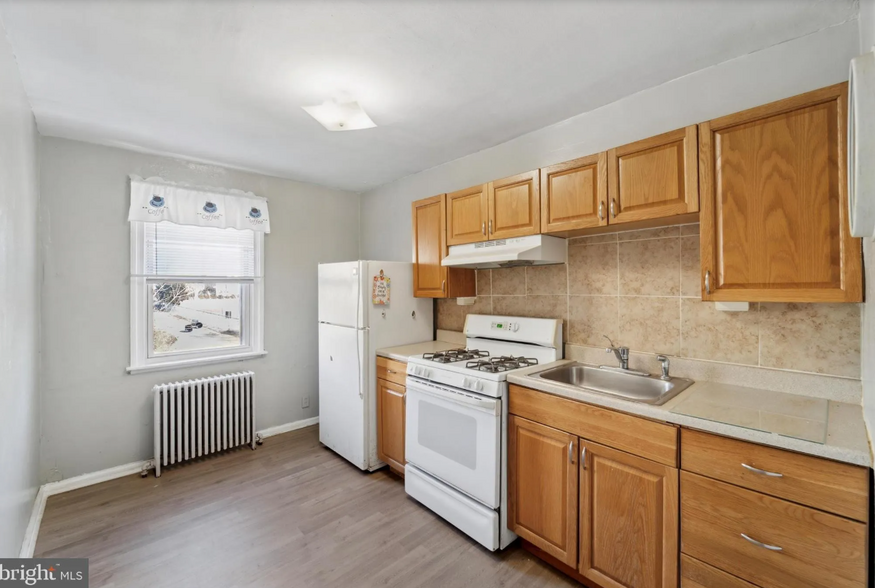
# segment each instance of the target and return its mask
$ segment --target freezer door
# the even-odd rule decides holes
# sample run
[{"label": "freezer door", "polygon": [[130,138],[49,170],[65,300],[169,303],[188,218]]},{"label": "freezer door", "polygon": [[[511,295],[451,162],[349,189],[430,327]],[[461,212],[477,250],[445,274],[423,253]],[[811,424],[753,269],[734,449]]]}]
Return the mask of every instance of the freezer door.
[{"label": "freezer door", "polygon": [[363,363],[364,331],[348,327],[319,324],[319,394],[320,442],[361,469],[368,469],[368,407],[369,395],[364,393],[362,369]]},{"label": "freezer door", "polygon": [[327,323],[335,325],[364,328],[362,317],[364,310],[362,299],[364,294],[361,282],[361,265],[359,261],[328,264],[319,264],[318,269],[318,319],[320,323]]}]

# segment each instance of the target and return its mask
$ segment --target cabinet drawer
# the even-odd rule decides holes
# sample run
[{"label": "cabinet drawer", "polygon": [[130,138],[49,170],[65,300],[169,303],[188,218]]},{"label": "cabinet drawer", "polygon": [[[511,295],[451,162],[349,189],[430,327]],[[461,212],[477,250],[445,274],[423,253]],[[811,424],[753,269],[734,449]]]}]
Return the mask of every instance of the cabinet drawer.
[{"label": "cabinet drawer", "polygon": [[407,367],[405,363],[378,356],[376,359],[377,371],[376,378],[383,379],[403,386],[406,385],[406,369]]},{"label": "cabinet drawer", "polygon": [[[764,588],[865,588],[867,579],[867,528],[865,524],[822,512],[803,506],[686,472],[681,472],[681,528],[682,552],[686,554]],[[754,544],[753,539],[774,548]]]},{"label": "cabinet drawer", "polygon": [[[681,465],[682,469],[858,520],[868,521],[868,472],[866,468],[850,465],[696,431],[683,429],[681,433]],[[781,476],[770,475],[749,469],[744,465]]]},{"label": "cabinet drawer", "polygon": [[758,588],[750,583],[686,555],[681,554],[681,588]]},{"label": "cabinet drawer", "polygon": [[515,385],[510,385],[509,402],[509,412],[560,430],[572,433],[580,437],[673,467],[677,467],[677,427],[572,400]]}]

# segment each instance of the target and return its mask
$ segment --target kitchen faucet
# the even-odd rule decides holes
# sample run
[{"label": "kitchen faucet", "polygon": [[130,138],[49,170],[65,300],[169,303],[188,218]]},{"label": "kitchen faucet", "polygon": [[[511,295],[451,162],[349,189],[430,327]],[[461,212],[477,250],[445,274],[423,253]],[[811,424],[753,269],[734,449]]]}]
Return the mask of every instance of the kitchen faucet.
[{"label": "kitchen faucet", "polygon": [[628,370],[629,348],[627,347],[616,347],[611,339],[606,335],[602,335],[610,342],[610,347],[606,347],[606,353],[613,352],[620,363],[620,369],[624,370]]}]

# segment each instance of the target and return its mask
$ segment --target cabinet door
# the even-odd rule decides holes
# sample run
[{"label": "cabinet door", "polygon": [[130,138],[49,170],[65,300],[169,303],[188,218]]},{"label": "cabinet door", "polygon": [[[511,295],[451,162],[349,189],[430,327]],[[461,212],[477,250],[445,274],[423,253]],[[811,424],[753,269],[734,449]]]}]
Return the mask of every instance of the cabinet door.
[{"label": "cabinet door", "polygon": [[403,472],[405,463],[405,387],[382,379],[377,379],[377,407],[378,421],[377,425],[378,439],[378,455],[380,459],[394,468]]},{"label": "cabinet door", "polygon": [[843,83],[700,124],[700,146],[702,195],[701,234],[703,300],[801,302],[862,302],[861,240],[850,237],[847,205],[846,130],[847,83]]},{"label": "cabinet door", "polygon": [[605,588],[676,588],[678,581],[678,470],[629,454],[581,439],[580,506],[580,573]]},{"label": "cabinet door", "polygon": [[697,147],[697,127],[694,125],[613,149],[608,152],[608,171],[610,224],[647,220],[695,212],[699,210]]},{"label": "cabinet door", "polygon": [[487,201],[488,185],[484,184],[447,194],[447,245],[455,245],[483,241],[487,240],[488,205]]},{"label": "cabinet door", "polygon": [[577,565],[577,505],[578,475],[576,461],[577,438],[564,432],[511,415],[508,421],[508,526],[518,535],[550,555],[573,567]]},{"label": "cabinet door", "polygon": [[536,170],[489,183],[488,199],[489,219],[489,239],[500,239],[539,234],[541,229],[540,216],[539,170]]},{"label": "cabinet door", "polygon": [[559,233],[567,231],[608,225],[607,184],[607,152],[597,154],[540,169],[541,197],[541,233]]},{"label": "cabinet door", "polygon": [[441,261],[445,254],[446,247],[445,240],[445,194],[413,202],[412,209],[413,256],[414,268],[414,297],[446,297],[447,268],[441,265]]}]

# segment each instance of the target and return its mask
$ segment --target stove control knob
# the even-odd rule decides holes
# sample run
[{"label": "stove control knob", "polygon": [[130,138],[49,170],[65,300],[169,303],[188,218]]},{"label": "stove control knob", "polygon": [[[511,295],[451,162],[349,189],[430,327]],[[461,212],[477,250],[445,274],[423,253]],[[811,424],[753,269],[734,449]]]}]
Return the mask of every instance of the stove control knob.
[{"label": "stove control knob", "polygon": [[475,381],[474,384],[474,389],[478,391],[480,391],[483,389],[483,385],[481,381]]},{"label": "stove control knob", "polygon": [[514,323],[512,326],[513,333],[518,331],[520,326],[519,323]]},{"label": "stove control knob", "polygon": [[464,378],[463,383],[463,387],[465,388],[469,388],[471,387],[471,383],[469,378]]}]

